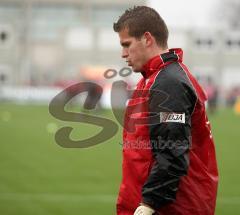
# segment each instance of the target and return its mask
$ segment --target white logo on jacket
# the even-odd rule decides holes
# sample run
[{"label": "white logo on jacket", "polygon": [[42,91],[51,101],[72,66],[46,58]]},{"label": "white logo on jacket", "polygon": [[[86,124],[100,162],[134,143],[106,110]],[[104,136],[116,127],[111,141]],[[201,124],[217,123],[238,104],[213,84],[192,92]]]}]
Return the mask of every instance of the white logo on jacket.
[{"label": "white logo on jacket", "polygon": [[160,112],[160,123],[171,122],[181,123],[185,123],[185,113],[181,113],[165,112]]}]

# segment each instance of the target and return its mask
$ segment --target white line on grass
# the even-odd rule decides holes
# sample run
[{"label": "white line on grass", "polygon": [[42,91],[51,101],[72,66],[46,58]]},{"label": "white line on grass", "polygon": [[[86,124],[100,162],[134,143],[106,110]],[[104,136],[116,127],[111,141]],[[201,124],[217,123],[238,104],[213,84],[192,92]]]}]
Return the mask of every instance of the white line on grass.
[{"label": "white line on grass", "polygon": [[217,199],[217,203],[222,204],[226,204],[227,206],[227,204],[231,205],[229,204],[234,205],[239,205],[240,203],[240,196],[236,196],[232,197],[220,197]]},{"label": "white line on grass", "polygon": [[[55,201],[60,202],[58,201],[69,202],[92,202],[111,203],[115,203],[117,199],[117,195],[107,194],[90,194],[86,195],[82,194],[66,193],[67,194],[46,193],[0,193],[0,200],[10,201],[8,200],[21,201],[37,200],[46,201]],[[233,197],[219,197],[217,200],[217,204],[233,205],[240,204],[240,196],[235,196]]]},{"label": "white line on grass", "polygon": [[115,195],[107,194],[98,195],[94,194],[93,195],[75,194],[65,194],[45,193],[0,193],[0,200],[7,200],[26,201],[33,200],[52,201],[56,201],[79,202],[79,201],[84,202],[90,202],[92,201],[106,203],[110,203],[115,202],[117,197]]}]

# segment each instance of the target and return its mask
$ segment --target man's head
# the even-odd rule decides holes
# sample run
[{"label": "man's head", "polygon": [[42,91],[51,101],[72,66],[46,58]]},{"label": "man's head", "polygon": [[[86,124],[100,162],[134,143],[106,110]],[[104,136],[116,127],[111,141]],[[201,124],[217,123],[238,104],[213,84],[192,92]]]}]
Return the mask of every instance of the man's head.
[{"label": "man's head", "polygon": [[167,50],[168,30],[166,25],[164,21],[160,16],[154,9],[144,6],[138,6],[131,9],[126,10],[124,13],[114,25],[113,27],[115,32],[118,32],[120,38],[120,42],[123,48],[122,53],[122,57],[125,58],[129,66],[132,66],[133,70],[137,72],[141,71],[142,67],[150,58]]}]

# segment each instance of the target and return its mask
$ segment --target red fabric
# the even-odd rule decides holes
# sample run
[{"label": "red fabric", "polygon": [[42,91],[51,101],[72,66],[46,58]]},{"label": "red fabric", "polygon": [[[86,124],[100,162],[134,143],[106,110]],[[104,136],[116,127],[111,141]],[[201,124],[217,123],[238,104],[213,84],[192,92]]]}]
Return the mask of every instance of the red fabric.
[{"label": "red fabric", "polygon": [[[157,214],[162,215],[213,215],[215,208],[218,179],[218,175],[214,144],[211,134],[210,125],[206,116],[204,103],[207,97],[201,87],[182,62],[182,49],[175,49],[173,50],[178,56],[178,61],[190,80],[196,91],[198,98],[191,120],[192,124],[191,132],[192,138],[192,146],[189,153],[190,163],[187,175],[181,179],[175,202],[162,207]],[[145,122],[148,116],[146,105],[141,106],[142,110],[134,111],[134,107],[138,102],[148,101],[148,91],[152,85],[155,77],[161,69],[170,62],[164,63],[162,57],[158,56],[150,60],[144,67],[143,77],[137,85],[137,87],[131,99],[128,104],[125,115],[125,124],[123,134],[123,159],[122,170],[123,176],[117,203],[117,215],[132,215],[142,199],[141,190],[144,183],[147,179],[152,166],[155,161],[152,154],[149,138],[149,129]]]}]

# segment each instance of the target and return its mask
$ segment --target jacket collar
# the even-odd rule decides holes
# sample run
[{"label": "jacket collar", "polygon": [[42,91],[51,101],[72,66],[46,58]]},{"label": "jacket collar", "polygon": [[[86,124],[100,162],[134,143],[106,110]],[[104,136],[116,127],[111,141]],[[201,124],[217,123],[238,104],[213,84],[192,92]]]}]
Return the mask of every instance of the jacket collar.
[{"label": "jacket collar", "polygon": [[174,49],[169,49],[169,52],[159,55],[156,56],[152,58],[143,66],[142,70],[142,74],[144,78],[147,78],[164,67],[173,62],[182,62],[183,54],[183,53],[182,49],[178,48]]}]

